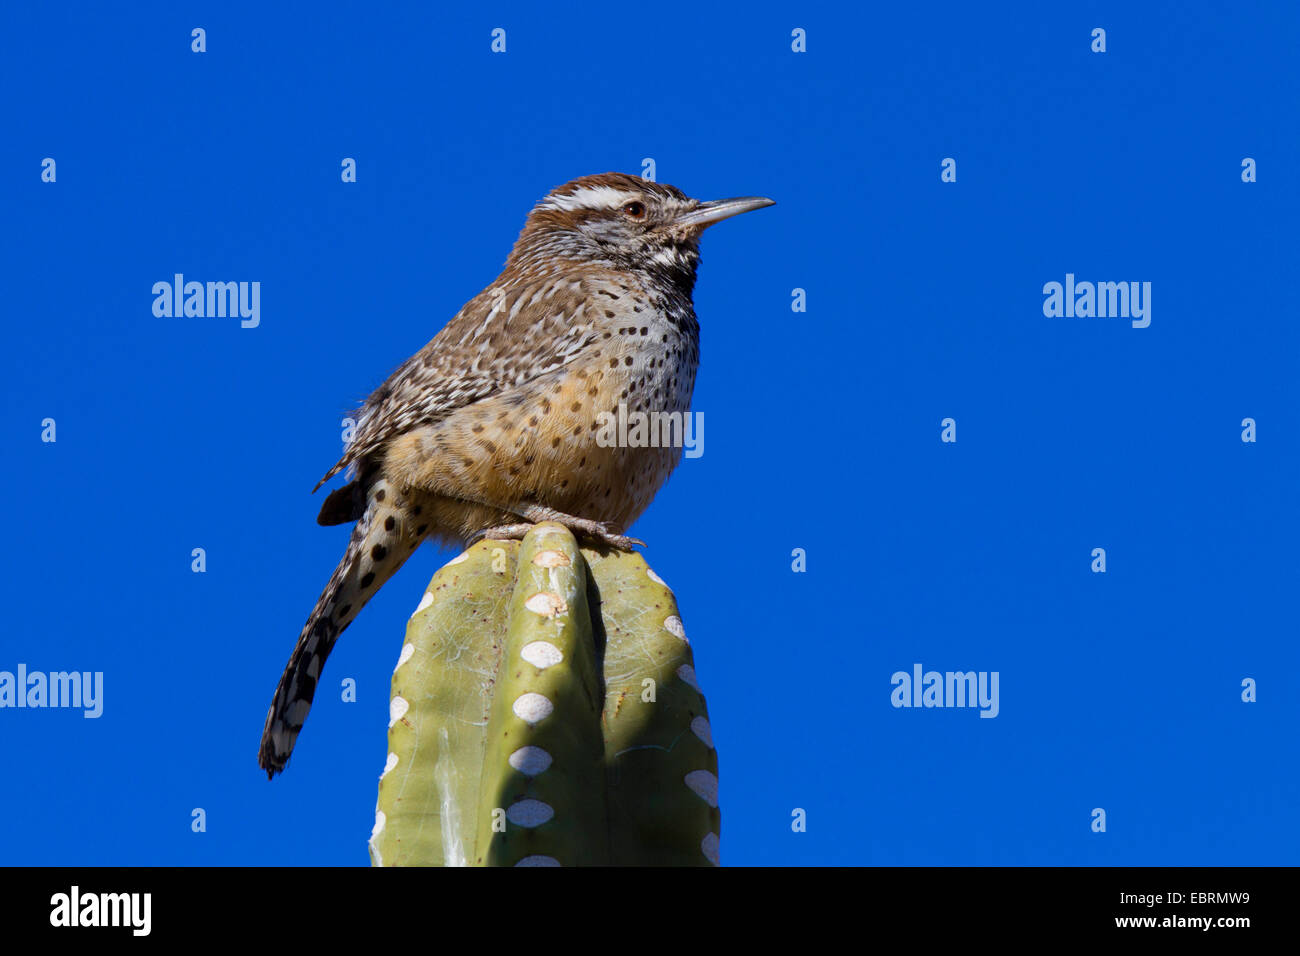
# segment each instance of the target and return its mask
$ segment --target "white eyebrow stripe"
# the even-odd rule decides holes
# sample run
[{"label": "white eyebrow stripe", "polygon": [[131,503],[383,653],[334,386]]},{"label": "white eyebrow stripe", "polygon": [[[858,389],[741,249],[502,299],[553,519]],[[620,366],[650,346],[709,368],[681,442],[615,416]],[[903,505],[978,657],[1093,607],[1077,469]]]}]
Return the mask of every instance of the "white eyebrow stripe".
[{"label": "white eyebrow stripe", "polygon": [[568,195],[556,195],[548,197],[545,204],[551,208],[567,211],[581,208],[588,209],[613,209],[640,198],[634,193],[608,186],[583,187]]}]

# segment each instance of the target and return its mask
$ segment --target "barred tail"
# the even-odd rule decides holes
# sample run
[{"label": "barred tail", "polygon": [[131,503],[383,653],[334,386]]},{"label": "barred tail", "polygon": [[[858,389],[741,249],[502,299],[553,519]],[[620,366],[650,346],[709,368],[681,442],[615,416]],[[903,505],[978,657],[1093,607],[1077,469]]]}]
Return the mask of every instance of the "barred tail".
[{"label": "barred tail", "polygon": [[270,778],[285,768],[309,711],[323,666],[340,634],[346,629],[372,595],[400,568],[422,539],[424,530],[418,507],[413,507],[385,481],[379,480],[367,490],[365,510],[355,526],[347,550],[314,607],[293,650],[269,708],[259,750],[259,763]]}]

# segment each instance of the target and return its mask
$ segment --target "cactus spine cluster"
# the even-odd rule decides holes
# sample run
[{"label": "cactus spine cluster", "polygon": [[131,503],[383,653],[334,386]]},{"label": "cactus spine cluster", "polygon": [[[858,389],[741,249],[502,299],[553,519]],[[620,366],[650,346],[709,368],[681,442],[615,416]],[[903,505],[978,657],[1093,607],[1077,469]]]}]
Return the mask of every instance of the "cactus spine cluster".
[{"label": "cactus spine cluster", "polygon": [[673,594],[637,554],[580,549],[572,534],[558,524],[541,524],[519,541],[483,540],[438,571],[410,623],[392,683],[388,756],[382,777],[370,850],[374,865],[710,865],[718,862],[717,765],[703,697],[695,678],[693,660]]}]

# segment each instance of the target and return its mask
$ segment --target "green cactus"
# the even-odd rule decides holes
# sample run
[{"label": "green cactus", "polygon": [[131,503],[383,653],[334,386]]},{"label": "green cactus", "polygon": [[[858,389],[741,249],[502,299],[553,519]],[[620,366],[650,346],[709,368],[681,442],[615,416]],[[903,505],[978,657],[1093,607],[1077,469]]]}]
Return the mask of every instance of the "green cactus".
[{"label": "green cactus", "polygon": [[550,523],[536,526],[521,541],[481,541],[437,572],[410,623],[392,683],[388,759],[382,776],[370,852],[374,865],[705,865],[718,862],[717,766],[703,697],[694,678],[693,660],[672,593],[637,554],[581,549],[568,529]]}]

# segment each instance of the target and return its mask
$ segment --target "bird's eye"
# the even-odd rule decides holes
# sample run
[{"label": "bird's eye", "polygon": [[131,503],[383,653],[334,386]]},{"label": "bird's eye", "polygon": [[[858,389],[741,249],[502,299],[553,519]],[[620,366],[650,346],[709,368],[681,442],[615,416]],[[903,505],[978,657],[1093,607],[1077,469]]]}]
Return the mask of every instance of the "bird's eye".
[{"label": "bird's eye", "polygon": [[646,207],[644,203],[637,201],[633,201],[625,204],[622,208],[623,214],[630,219],[638,221],[643,220],[646,216]]}]

